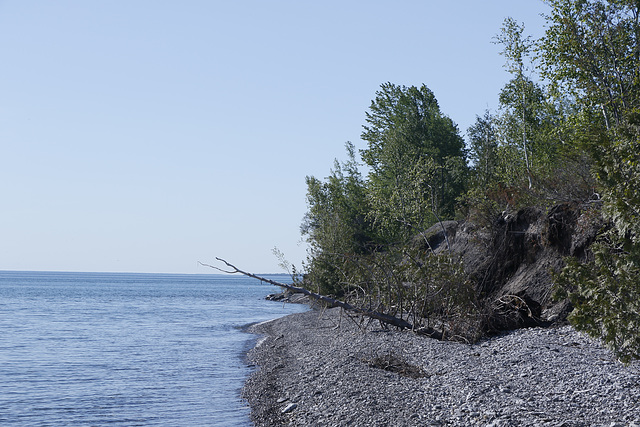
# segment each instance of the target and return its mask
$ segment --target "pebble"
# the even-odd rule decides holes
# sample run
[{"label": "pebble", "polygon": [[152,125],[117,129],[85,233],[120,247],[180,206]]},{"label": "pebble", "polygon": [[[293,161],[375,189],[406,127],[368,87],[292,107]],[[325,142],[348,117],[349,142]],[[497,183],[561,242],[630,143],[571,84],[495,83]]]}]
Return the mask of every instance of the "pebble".
[{"label": "pebble", "polygon": [[[250,350],[247,362],[258,366],[245,385],[242,395],[250,405],[252,420],[256,426],[419,426],[426,425],[461,426],[475,425],[508,426],[640,426],[640,362],[623,365],[597,341],[567,326],[548,329],[538,328],[523,329],[499,335],[473,345],[438,341],[411,333],[385,329],[378,324],[348,317],[338,309],[322,311],[313,310],[252,327],[251,332],[266,335],[266,344]],[[371,366],[370,360],[391,354],[420,369],[426,374],[416,379]],[[283,409],[284,396],[293,396]]]},{"label": "pebble", "polygon": [[296,409],[298,405],[294,403],[290,403],[283,408],[281,412],[283,414],[287,414],[291,412]]}]

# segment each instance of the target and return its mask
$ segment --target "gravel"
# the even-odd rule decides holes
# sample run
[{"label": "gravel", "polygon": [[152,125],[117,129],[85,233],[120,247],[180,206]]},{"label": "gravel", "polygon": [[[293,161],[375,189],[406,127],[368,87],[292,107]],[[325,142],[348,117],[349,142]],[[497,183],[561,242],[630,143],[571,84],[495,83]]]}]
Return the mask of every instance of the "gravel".
[{"label": "gravel", "polygon": [[473,345],[438,341],[406,332],[384,329],[380,325],[349,317],[338,308],[324,311],[313,310],[252,326],[249,331],[262,336],[248,355],[249,362],[257,367],[243,389],[243,396],[250,405],[252,420],[256,426],[615,426],[640,426],[640,361],[625,366],[596,341],[568,326],[523,329],[497,336]]}]

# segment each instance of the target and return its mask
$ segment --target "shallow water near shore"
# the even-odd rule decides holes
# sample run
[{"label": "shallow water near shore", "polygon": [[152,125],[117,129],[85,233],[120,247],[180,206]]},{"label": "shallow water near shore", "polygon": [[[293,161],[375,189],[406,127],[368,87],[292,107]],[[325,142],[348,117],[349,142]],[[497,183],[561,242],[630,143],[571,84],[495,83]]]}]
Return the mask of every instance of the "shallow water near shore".
[{"label": "shallow water near shore", "polygon": [[[249,409],[240,398],[240,391],[251,370],[245,363],[244,355],[257,337],[243,332],[243,326],[306,310],[306,306],[265,301],[264,297],[278,289],[247,277],[209,274],[192,275],[101,273],[17,272],[0,271],[0,424],[16,426],[79,425],[205,425],[250,426]],[[276,280],[287,281],[287,275],[269,275]]]}]

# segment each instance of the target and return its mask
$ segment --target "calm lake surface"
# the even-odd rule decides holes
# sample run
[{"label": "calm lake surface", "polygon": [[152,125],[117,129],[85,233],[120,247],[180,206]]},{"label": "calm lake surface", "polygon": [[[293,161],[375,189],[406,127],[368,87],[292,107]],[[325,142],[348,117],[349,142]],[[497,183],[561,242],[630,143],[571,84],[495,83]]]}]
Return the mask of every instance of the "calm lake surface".
[{"label": "calm lake surface", "polygon": [[[31,426],[115,425],[124,426],[250,426],[249,411],[239,396],[241,387],[251,371],[243,358],[257,337],[241,331],[242,326],[306,310],[305,306],[269,302],[263,298],[278,289],[247,277],[207,274],[195,275],[31,272],[0,271],[0,426]],[[275,280],[288,281],[287,275],[268,275]]]}]

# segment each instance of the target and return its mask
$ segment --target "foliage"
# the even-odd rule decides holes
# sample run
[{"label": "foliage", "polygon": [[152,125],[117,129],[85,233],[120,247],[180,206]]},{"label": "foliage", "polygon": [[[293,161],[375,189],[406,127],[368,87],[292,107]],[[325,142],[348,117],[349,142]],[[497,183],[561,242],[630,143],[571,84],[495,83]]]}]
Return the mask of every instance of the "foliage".
[{"label": "foliage", "polygon": [[464,143],[452,121],[441,113],[434,95],[427,87],[405,87],[387,83],[382,85],[366,114],[366,123],[362,137],[369,145],[360,152],[370,171],[365,180],[359,172],[353,145],[347,144],[348,161],[342,164],[336,161],[330,176],[323,181],[313,177],[307,177],[307,200],[309,208],[301,229],[310,244],[306,279],[324,293],[342,296],[372,310],[382,311],[403,318],[410,318],[415,328],[430,326],[430,318],[436,314],[448,322],[470,309],[473,297],[472,286],[464,276],[461,266],[448,254],[436,255],[414,248],[413,239],[439,220],[453,215],[456,199],[465,189],[468,168],[465,160]]},{"label": "foliage", "polygon": [[309,208],[300,230],[310,244],[309,250],[311,263],[309,271],[309,278],[323,293],[342,295],[341,284],[343,280],[342,257],[366,253],[368,245],[372,242],[369,224],[366,218],[366,208],[367,204],[364,181],[358,169],[354,146],[347,142],[346,146],[348,160],[342,164],[336,160],[330,175],[324,182],[314,177],[307,177],[307,200]]},{"label": "foliage", "polygon": [[567,259],[567,266],[555,278],[559,290],[555,296],[569,299],[575,308],[568,318],[576,328],[584,331],[595,337],[600,338],[616,353],[620,360],[627,362],[634,358],[640,358],[640,283],[637,278],[640,274],[640,264],[635,253],[631,261],[628,253],[611,251],[611,242],[604,241],[593,245],[594,262],[586,264],[573,258]]},{"label": "foliage", "polygon": [[465,184],[466,174],[466,165],[463,158],[445,158],[442,165],[438,165],[431,157],[419,157],[397,173],[397,184],[390,186],[383,185],[380,181],[372,179],[369,184],[369,202],[371,207],[370,218],[384,241],[389,243],[405,241],[439,221],[443,210],[440,204],[442,200],[453,206],[456,198]]},{"label": "foliage", "polygon": [[567,295],[576,307],[571,317],[576,327],[602,339],[624,360],[640,356],[640,312],[638,304],[640,291],[637,279],[640,268],[640,197],[636,191],[640,182],[640,153],[637,114],[640,109],[640,27],[639,23],[640,3],[628,0],[607,1],[601,0],[560,1],[548,0],[553,12],[547,19],[550,24],[539,48],[544,74],[558,90],[565,90],[571,93],[579,107],[573,121],[575,139],[591,157],[593,171],[598,181],[603,201],[603,213],[612,226],[592,249],[594,260],[585,264],[569,259],[567,266],[557,278],[561,294]]},{"label": "foliage", "polygon": [[517,76],[523,76],[528,67],[527,62],[534,44],[530,36],[524,37],[524,31],[525,29],[524,24],[519,24],[512,17],[507,17],[504,21],[499,34],[494,37],[494,43],[502,45],[503,49],[500,53],[506,59],[505,67],[509,72]]},{"label": "foliage", "polygon": [[568,260],[566,269],[555,276],[560,294],[570,299],[575,308],[571,318],[576,327],[604,339],[624,361],[640,355],[640,291],[637,278],[640,268],[640,139],[640,3],[634,0],[544,0],[551,8],[544,37],[536,41],[525,35],[524,26],[508,17],[494,41],[501,46],[511,78],[500,92],[498,112],[484,112],[468,130],[468,152],[454,122],[440,111],[436,98],[426,86],[408,87],[387,83],[381,85],[366,114],[362,139],[367,146],[359,152],[368,172],[365,178],[359,171],[354,145],[347,144],[348,161],[336,164],[326,180],[307,177],[307,200],[309,208],[301,229],[310,244],[305,279],[324,293],[344,296],[366,307],[410,320],[417,329],[437,327],[449,334],[473,335],[481,310],[473,285],[465,275],[459,260],[449,252],[434,253],[429,247],[415,242],[426,242],[425,229],[462,211],[481,226],[494,227],[498,215],[533,204],[540,206],[574,200],[600,203],[609,226],[590,251],[592,259]]},{"label": "foliage", "polygon": [[[505,164],[512,166],[517,165],[516,161],[519,160],[518,151],[522,154],[521,159],[524,160],[523,168],[517,168],[514,173],[521,169],[526,172],[529,188],[532,186],[530,155],[530,148],[527,140],[530,133],[528,126],[532,116],[530,107],[532,95],[537,98],[535,91],[530,89],[536,89],[525,76],[525,59],[529,57],[530,50],[532,45],[530,37],[523,37],[524,25],[520,25],[511,18],[506,18],[500,34],[495,37],[495,42],[503,45],[502,55],[506,58],[506,69],[516,77],[501,91],[500,100],[502,106],[508,108],[503,118],[505,124],[504,129],[517,128],[518,138],[506,138],[507,143],[502,146],[511,156],[511,162]],[[520,146],[514,144],[518,139]]]},{"label": "foliage", "polygon": [[351,286],[346,296],[355,303],[370,310],[381,311],[406,320],[418,331],[436,331],[442,338],[474,340],[479,337],[479,311],[472,282],[465,276],[461,262],[449,253],[434,254],[418,245],[395,245],[387,248],[383,251],[377,251],[367,256],[353,257],[344,260],[351,265],[343,270],[351,273],[345,279]]},{"label": "foliage", "polygon": [[[563,114],[550,101],[542,86],[522,75],[508,82],[501,91],[499,96],[502,114],[499,120],[499,132],[502,150],[510,154],[505,154],[504,170],[501,176],[505,182],[517,183],[519,179],[528,179],[530,189],[540,177],[548,175],[557,164],[557,160],[561,145],[559,140],[553,133],[557,123],[563,121]],[[506,167],[510,166],[511,170],[507,171]],[[523,172],[528,173],[525,177]]]},{"label": "foliage", "polygon": [[499,147],[497,123],[497,118],[487,110],[482,117],[477,116],[475,124],[468,129],[469,144],[470,148],[468,157],[472,164],[472,178],[474,181],[474,187],[485,187],[496,180],[495,179],[499,165],[498,151]]},{"label": "foliage", "polygon": [[[571,169],[576,165],[566,160],[574,155],[575,146],[566,142],[570,139],[570,127],[566,125],[568,116],[572,110],[572,103],[566,96],[552,92],[546,87],[534,81],[527,75],[536,72],[530,57],[535,44],[530,37],[524,35],[524,26],[507,17],[500,32],[494,39],[495,43],[502,45],[503,49],[501,53],[506,59],[505,67],[513,76],[499,93],[500,108],[497,113],[485,112],[468,130],[472,173],[468,192],[462,199],[462,207],[471,208],[470,213],[476,214],[483,210],[480,216],[495,215],[501,212],[515,210],[531,204],[550,205],[566,198],[568,193],[576,195],[572,180],[558,181],[553,178],[562,175],[568,165]],[[490,222],[488,217],[483,222]]]},{"label": "foliage", "polygon": [[506,18],[500,33],[494,39],[495,43],[502,45],[503,49],[501,53],[506,59],[505,67],[513,76],[499,93],[500,113],[494,120],[499,146],[497,151],[500,159],[496,179],[504,184],[520,186],[526,181],[529,189],[539,188],[541,179],[552,174],[554,169],[558,167],[558,159],[563,147],[563,140],[556,130],[566,117],[566,97],[560,96],[556,100],[544,86],[533,81],[529,74],[536,72],[531,59],[532,51],[535,45],[530,36],[524,36],[525,24],[519,24],[511,18]]},{"label": "foliage", "polygon": [[[389,199],[400,211],[394,213],[397,224],[387,223],[385,229],[392,237],[407,226],[407,203],[427,205],[432,218],[439,216],[452,216],[455,211],[455,199],[463,192],[465,181],[463,177],[466,172],[464,141],[459,135],[457,127],[450,118],[442,114],[434,94],[424,85],[419,88],[414,86],[408,87],[385,83],[377,93],[366,115],[366,124],[361,136],[368,148],[361,150],[362,159],[371,169],[368,179],[372,192],[374,216],[378,220],[389,212]],[[408,192],[398,192],[398,188],[414,185],[411,180],[419,177],[420,183]],[[424,221],[413,222],[413,226],[425,226]]]},{"label": "foliage", "polygon": [[272,250],[272,254],[278,259],[279,263],[279,267],[283,270],[287,272],[291,278],[293,284],[298,285],[298,286],[302,284],[303,276],[301,272],[297,269],[295,265],[291,264],[286,258],[284,253],[275,246]]},{"label": "foliage", "polygon": [[542,75],[547,78],[560,90],[566,91],[573,95],[583,108],[597,110],[603,114],[608,129],[621,124],[626,114],[638,104],[640,77],[638,42],[640,37],[638,26],[639,4],[633,0],[617,0],[613,1],[595,0],[545,0],[552,9],[551,15],[547,17],[548,27],[539,47],[539,56],[542,62]]}]

